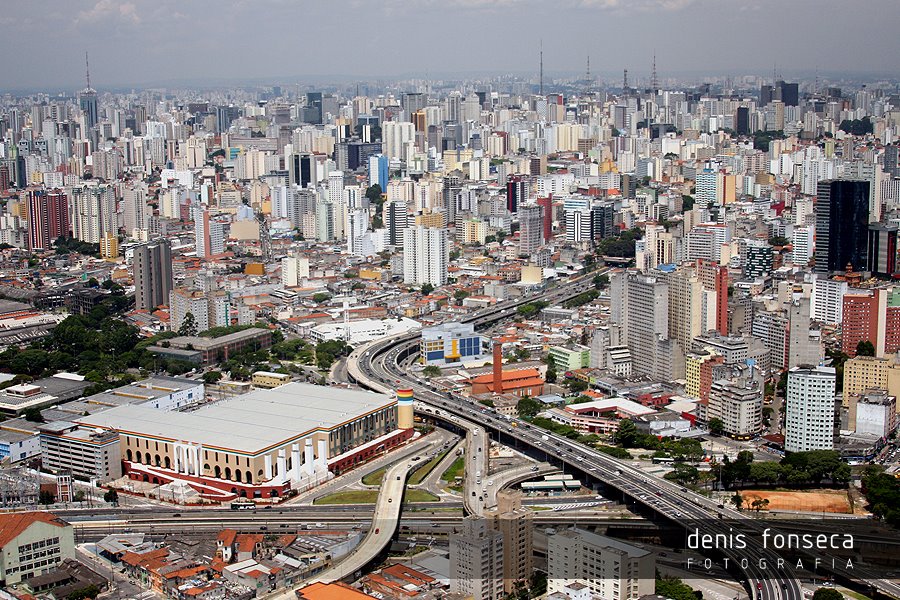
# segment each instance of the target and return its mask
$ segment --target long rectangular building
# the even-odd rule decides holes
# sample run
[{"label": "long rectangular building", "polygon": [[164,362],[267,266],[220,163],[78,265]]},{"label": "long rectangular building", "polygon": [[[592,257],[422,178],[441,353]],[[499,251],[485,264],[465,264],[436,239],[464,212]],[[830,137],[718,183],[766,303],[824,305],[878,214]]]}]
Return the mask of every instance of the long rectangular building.
[{"label": "long rectangular building", "polygon": [[77,422],[86,427],[118,431],[125,471],[129,476],[162,483],[179,479],[243,496],[278,495],[292,488],[292,484],[318,478],[322,473],[342,471],[408,439],[413,431],[398,429],[398,401],[395,396],[297,383],[291,383],[273,389],[263,390],[202,407],[192,412],[166,412],[146,406],[129,405],[78,418]]}]

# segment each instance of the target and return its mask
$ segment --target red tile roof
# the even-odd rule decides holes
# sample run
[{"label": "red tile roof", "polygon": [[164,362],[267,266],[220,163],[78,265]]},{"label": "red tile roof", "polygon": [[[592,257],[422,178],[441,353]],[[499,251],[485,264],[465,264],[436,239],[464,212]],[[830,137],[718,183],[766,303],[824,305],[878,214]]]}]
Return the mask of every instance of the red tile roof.
[{"label": "red tile roof", "polygon": [[0,548],[5,546],[35,523],[40,522],[60,527],[65,527],[69,524],[52,513],[36,511],[34,512],[25,512],[0,514]]}]

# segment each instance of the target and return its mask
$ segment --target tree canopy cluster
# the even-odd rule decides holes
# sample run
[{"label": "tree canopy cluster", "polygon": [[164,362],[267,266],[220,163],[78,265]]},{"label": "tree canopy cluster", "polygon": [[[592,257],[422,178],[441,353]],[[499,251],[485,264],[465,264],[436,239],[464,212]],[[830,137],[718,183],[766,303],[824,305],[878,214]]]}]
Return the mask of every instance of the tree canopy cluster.
[{"label": "tree canopy cluster", "polygon": [[871,511],[879,518],[894,526],[900,526],[900,480],[884,472],[883,467],[873,465],[866,468],[862,480],[862,488],[868,502]]},{"label": "tree canopy cluster", "polygon": [[699,440],[693,439],[671,438],[662,438],[649,434],[645,434],[639,431],[633,421],[624,418],[619,424],[615,437],[615,441],[624,448],[642,448],[655,451],[653,457],[662,458],[671,458],[677,461],[696,461],[701,459],[703,455],[703,448]]},{"label": "tree canopy cluster", "polygon": [[327,340],[318,343],[315,349],[317,365],[320,369],[325,370],[330,369],[331,365],[339,358],[343,356],[348,356],[352,351],[352,347],[342,340]]},{"label": "tree canopy cluster", "polygon": [[643,230],[636,227],[622,232],[617,236],[602,239],[597,246],[597,254],[601,256],[609,256],[627,258],[634,258],[636,253],[635,248],[635,241],[643,238]]},{"label": "tree canopy cluster", "polygon": [[574,297],[564,303],[564,308],[569,309],[579,307],[592,301],[599,297],[599,291],[596,289],[592,289],[581,293]]},{"label": "tree canopy cluster", "polygon": [[739,453],[736,460],[732,461],[726,457],[725,461],[717,467],[724,487],[738,487],[748,483],[766,485],[796,485],[821,484],[826,481],[839,485],[844,485],[849,482],[851,475],[850,467],[840,459],[839,452],[831,450],[813,450],[815,451],[789,453],[780,461],[766,461],[754,462],[753,453],[745,450]]},{"label": "tree canopy cluster", "polygon": [[529,318],[535,315],[548,306],[550,302],[542,301],[536,301],[520,305],[517,309],[518,314],[524,317]]},{"label": "tree canopy cluster", "polygon": [[846,119],[840,123],[839,128],[843,132],[858,136],[874,133],[874,128],[870,118],[866,116],[861,119],[848,120]]},{"label": "tree canopy cluster", "polygon": [[655,589],[656,594],[667,599],[676,600],[702,600],[703,597],[702,592],[694,590],[679,578],[667,576],[663,577],[658,576],[656,580]]},{"label": "tree canopy cluster", "polygon": [[73,238],[60,237],[55,240],[54,245],[56,254],[62,254],[77,253],[90,256],[100,257],[100,248],[99,244],[94,244],[86,242]]}]

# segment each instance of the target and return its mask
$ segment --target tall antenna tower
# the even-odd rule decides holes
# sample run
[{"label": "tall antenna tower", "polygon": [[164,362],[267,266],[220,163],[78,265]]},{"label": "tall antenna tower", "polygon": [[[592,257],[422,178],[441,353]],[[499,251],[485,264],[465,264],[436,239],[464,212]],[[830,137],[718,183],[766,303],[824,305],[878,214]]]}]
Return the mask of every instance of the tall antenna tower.
[{"label": "tall antenna tower", "polygon": [[539,92],[542,97],[544,93],[543,90],[543,57],[542,44],[542,40],[540,41],[539,68]]},{"label": "tall antenna tower", "polygon": [[89,62],[88,53],[86,50],[85,54],[86,72],[86,79],[87,89],[91,89],[90,75],[89,66]]},{"label": "tall antenna tower", "polygon": [[350,306],[349,299],[345,298],[343,301],[343,307],[344,341],[349,344],[350,340],[350,329],[349,308]]},{"label": "tall antenna tower", "polygon": [[656,66],[655,51],[654,51],[652,59],[652,65],[651,72],[650,85],[651,91],[655,92],[659,89],[658,82]]},{"label": "tall antenna tower", "polygon": [[627,92],[628,88],[629,88],[628,83],[628,72],[627,68],[624,69],[623,82],[623,90]]}]

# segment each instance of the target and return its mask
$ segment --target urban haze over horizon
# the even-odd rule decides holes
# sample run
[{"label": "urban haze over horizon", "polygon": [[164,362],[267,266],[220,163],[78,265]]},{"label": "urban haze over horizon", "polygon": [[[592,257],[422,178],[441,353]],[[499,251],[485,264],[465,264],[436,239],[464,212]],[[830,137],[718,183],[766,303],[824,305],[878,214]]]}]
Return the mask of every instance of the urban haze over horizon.
[{"label": "urban haze over horizon", "polygon": [[[323,82],[409,78],[442,79],[512,74],[527,80],[537,78],[540,47],[543,51],[545,79],[584,76],[588,56],[597,86],[621,86],[622,69],[628,69],[635,84],[648,79],[654,55],[661,83],[673,78],[703,81],[703,77],[753,75],[763,77],[824,78],[832,81],[893,79],[897,73],[893,59],[900,50],[900,41],[892,34],[900,23],[900,12],[892,0],[868,0],[852,4],[839,0],[779,2],[775,0],[567,0],[551,5],[530,0],[420,0],[368,3],[346,0],[324,3],[271,0],[227,2],[213,14],[197,3],[98,0],[76,1],[40,0],[7,6],[0,18],[10,44],[30,48],[25,58],[5,64],[7,91],[64,90],[84,87],[83,52],[90,53],[93,86],[99,89],[196,84]],[[53,44],[32,44],[30,39],[53,30]],[[59,47],[71,49],[60,56]]]}]

